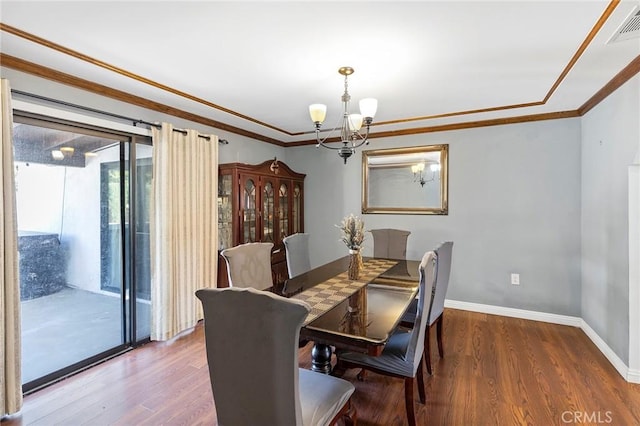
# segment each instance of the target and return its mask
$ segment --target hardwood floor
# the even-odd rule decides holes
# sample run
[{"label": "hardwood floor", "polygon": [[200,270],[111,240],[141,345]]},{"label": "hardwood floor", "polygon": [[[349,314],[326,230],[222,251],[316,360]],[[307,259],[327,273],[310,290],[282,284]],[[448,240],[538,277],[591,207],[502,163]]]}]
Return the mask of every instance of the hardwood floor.
[{"label": "hardwood floor", "polygon": [[[444,321],[445,358],[438,358],[437,345],[432,344],[433,375],[425,377],[427,405],[416,402],[416,416],[420,425],[540,425],[593,424],[640,425],[640,386],[626,382],[580,329],[571,327],[456,310],[446,309]],[[153,342],[26,397],[21,417],[2,422],[2,426],[25,425],[213,425],[216,420],[205,355],[202,324],[169,343]],[[356,385],[354,400],[360,425],[406,425],[403,381],[368,373],[363,383],[355,380],[356,370],[350,370],[343,377]],[[300,366],[309,368],[311,343],[300,350]]]}]

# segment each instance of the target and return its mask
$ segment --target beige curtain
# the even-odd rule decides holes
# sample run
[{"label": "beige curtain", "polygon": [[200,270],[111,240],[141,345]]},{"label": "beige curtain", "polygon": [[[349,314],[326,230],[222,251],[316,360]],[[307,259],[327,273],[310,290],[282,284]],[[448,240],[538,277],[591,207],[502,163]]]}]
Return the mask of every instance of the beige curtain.
[{"label": "beige curtain", "polygon": [[0,408],[0,417],[18,412],[22,405],[21,374],[21,362],[20,293],[18,271],[17,232],[12,137],[13,127],[12,120],[11,93],[8,80],[2,78],[0,91],[1,103],[1,109],[0,122],[2,134],[0,154],[0,176],[2,180],[2,191],[0,195],[0,251],[2,255],[2,263],[0,263]]},{"label": "beige curtain", "polygon": [[194,326],[203,317],[202,308],[195,296],[195,290],[206,287],[215,287],[217,262],[217,172],[218,136],[209,135],[209,141],[191,129],[186,132],[174,131],[170,124],[163,123],[161,129],[153,129],[153,194],[151,226],[152,285],[151,294],[152,323],[151,340],[167,340],[184,330]]}]

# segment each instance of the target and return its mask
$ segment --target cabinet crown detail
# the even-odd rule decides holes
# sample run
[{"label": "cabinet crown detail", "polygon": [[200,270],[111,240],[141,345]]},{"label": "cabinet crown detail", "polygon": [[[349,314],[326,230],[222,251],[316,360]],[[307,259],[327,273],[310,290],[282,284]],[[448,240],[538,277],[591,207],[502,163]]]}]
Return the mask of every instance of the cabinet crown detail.
[{"label": "cabinet crown detail", "polygon": [[[219,165],[219,170],[221,174],[225,170],[234,170],[241,173],[243,171],[256,174],[278,177],[285,177],[294,178],[302,180],[306,177],[306,174],[295,172],[290,167],[280,160],[275,159],[273,160],[268,160],[262,163],[256,165],[252,165],[243,163],[225,163]],[[277,162],[277,166],[272,166],[274,162]]]}]

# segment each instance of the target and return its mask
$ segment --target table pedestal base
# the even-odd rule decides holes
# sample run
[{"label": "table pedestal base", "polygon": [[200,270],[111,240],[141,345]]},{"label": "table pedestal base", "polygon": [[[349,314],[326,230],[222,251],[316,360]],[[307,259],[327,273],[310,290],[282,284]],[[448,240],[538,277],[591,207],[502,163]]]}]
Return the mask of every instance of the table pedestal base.
[{"label": "table pedestal base", "polygon": [[331,374],[331,364],[332,350],[331,346],[323,344],[314,343],[311,353],[312,367],[311,366],[312,371],[319,372],[325,374]]}]

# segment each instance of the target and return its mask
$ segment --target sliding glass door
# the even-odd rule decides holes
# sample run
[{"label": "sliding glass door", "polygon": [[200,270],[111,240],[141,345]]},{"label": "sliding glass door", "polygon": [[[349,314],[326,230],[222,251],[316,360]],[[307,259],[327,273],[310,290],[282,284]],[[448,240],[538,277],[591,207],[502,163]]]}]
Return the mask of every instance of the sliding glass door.
[{"label": "sliding glass door", "polygon": [[150,172],[151,149],[147,140],[138,136],[109,132],[17,115],[14,119],[14,140],[19,259],[22,319],[22,359],[23,389],[28,391],[128,348],[149,336],[149,252],[148,237]]}]

